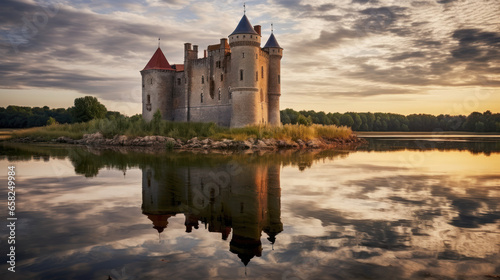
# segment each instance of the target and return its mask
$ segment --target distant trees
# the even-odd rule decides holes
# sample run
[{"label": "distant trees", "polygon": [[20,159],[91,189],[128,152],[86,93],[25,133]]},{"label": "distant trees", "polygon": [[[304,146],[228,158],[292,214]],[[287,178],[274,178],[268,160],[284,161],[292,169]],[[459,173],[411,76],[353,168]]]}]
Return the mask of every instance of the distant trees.
[{"label": "distant trees", "polygon": [[24,128],[51,125],[57,123],[63,124],[67,123],[82,122],[97,118],[108,118],[108,119],[121,117],[122,115],[118,112],[107,111],[106,107],[102,104],[95,97],[87,96],[86,97],[78,98],[74,101],[75,106],[66,109],[64,108],[51,109],[47,106],[41,107],[16,106],[0,107],[0,128]]},{"label": "distant trees", "polygon": [[63,108],[55,109],[51,109],[47,106],[41,107],[10,106],[9,106],[6,108],[0,107],[0,127],[5,128],[23,128],[39,126],[43,126],[47,124],[49,118],[53,118],[57,123],[68,123],[72,122],[72,117],[68,110]]},{"label": "distant trees", "polygon": [[[387,113],[362,113],[348,112],[343,114],[337,113],[330,113],[310,111],[296,111],[292,109],[285,109],[280,112],[282,124],[290,124],[302,123],[307,125],[312,123],[328,125],[331,124],[348,126],[357,131],[458,131],[481,132],[500,132],[500,113],[493,114],[489,110],[483,113],[477,112],[473,112],[469,116],[459,115],[454,116],[441,114],[437,116],[426,114],[414,114],[406,115]],[[309,119],[313,122],[304,122],[304,119]]]}]

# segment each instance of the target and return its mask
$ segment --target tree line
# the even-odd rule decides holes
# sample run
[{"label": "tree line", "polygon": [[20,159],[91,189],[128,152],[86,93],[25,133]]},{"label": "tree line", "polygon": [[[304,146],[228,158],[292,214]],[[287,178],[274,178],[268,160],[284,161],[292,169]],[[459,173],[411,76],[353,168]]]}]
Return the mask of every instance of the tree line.
[{"label": "tree line", "polygon": [[286,109],[280,111],[281,120],[283,124],[299,124],[308,125],[315,124],[332,125],[341,125],[350,127],[355,131],[437,131],[435,130],[450,131],[485,132],[500,132],[500,113],[491,113],[489,110],[482,113],[478,112],[473,112],[467,116],[463,115],[449,115],[441,114],[437,116],[428,114],[415,114],[405,115],[389,113],[358,113],[354,112],[340,113],[333,113],[317,112],[312,110],[308,111],[296,111],[292,109]]},{"label": "tree line", "polygon": [[67,108],[56,108],[52,109],[47,106],[41,107],[14,106],[0,107],[0,128],[25,128],[41,126],[59,123],[63,124],[68,123],[86,122],[96,118],[115,118],[122,115],[118,112],[108,111],[105,106],[98,101],[97,98],[90,96],[74,99],[74,106]]},{"label": "tree line", "polygon": [[[482,112],[474,112],[468,115],[449,115],[441,114],[437,116],[426,114],[415,114],[405,115],[389,113],[358,113],[354,112],[340,113],[326,113],[322,111],[318,112],[311,110],[296,111],[288,108],[280,111],[281,120],[283,124],[298,124],[309,125],[313,124],[334,125],[341,125],[350,127],[355,131],[434,131],[438,130],[447,131],[492,132],[500,132],[500,113]],[[114,119],[124,116],[117,112],[110,111],[94,97],[90,96],[74,99],[74,107],[51,109],[47,106],[41,107],[9,106],[5,108],[0,107],[0,128],[25,128],[48,125],[56,123],[76,123],[105,118]],[[137,114],[134,118],[141,118]]]}]

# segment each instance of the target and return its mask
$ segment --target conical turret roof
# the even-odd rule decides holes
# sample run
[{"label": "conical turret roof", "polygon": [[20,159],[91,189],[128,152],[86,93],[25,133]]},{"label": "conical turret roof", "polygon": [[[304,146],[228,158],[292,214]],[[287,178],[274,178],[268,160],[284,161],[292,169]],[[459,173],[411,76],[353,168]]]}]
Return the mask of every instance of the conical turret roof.
[{"label": "conical turret roof", "polygon": [[243,16],[240,21],[236,28],[229,36],[236,34],[250,34],[259,35],[254,29],[247,17],[248,16],[244,15]]},{"label": "conical turret roof", "polygon": [[271,33],[271,35],[265,45],[264,48],[278,48],[282,49],[276,39],[273,33]]},{"label": "conical turret roof", "polygon": [[170,70],[174,70],[168,62],[160,48],[159,46],[158,48],[152,57],[143,70],[155,69]]}]

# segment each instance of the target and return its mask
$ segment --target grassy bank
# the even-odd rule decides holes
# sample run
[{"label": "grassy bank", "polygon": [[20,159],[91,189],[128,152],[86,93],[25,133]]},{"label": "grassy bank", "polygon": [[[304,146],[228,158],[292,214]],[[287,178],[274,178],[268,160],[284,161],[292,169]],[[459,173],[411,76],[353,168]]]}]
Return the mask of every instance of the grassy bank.
[{"label": "grassy bank", "polygon": [[40,138],[46,141],[63,136],[75,139],[80,139],[86,134],[100,132],[107,138],[111,138],[117,135],[125,135],[131,137],[154,135],[158,135],[181,139],[189,139],[194,137],[218,139],[227,138],[227,139],[244,140],[250,137],[260,139],[268,138],[297,140],[298,139],[306,140],[323,137],[328,138],[347,138],[351,136],[352,132],[350,128],[343,126],[339,127],[332,125],[327,126],[319,125],[313,125],[309,126],[288,124],[280,127],[264,126],[249,126],[242,128],[227,128],[218,126],[212,123],[191,123],[171,122],[156,120],[147,122],[142,119],[120,118],[115,119],[105,119],[93,120],[85,123],[67,124],[57,124],[43,127],[31,128],[12,132],[12,137],[17,138],[27,137]]}]

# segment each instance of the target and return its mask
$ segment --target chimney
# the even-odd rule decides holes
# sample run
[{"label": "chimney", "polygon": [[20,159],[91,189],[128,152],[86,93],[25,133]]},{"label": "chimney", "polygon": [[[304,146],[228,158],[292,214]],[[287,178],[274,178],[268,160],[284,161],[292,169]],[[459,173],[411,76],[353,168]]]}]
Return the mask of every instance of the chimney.
[{"label": "chimney", "polygon": [[221,38],[220,41],[220,49],[225,49],[227,44],[227,38]]},{"label": "chimney", "polygon": [[254,28],[254,29],[261,37],[261,26],[259,25],[255,25]]},{"label": "chimney", "polygon": [[204,50],[204,58],[208,57],[207,56],[207,50]]},{"label": "chimney", "polygon": [[198,45],[193,45],[193,50],[195,59],[198,59]]}]

